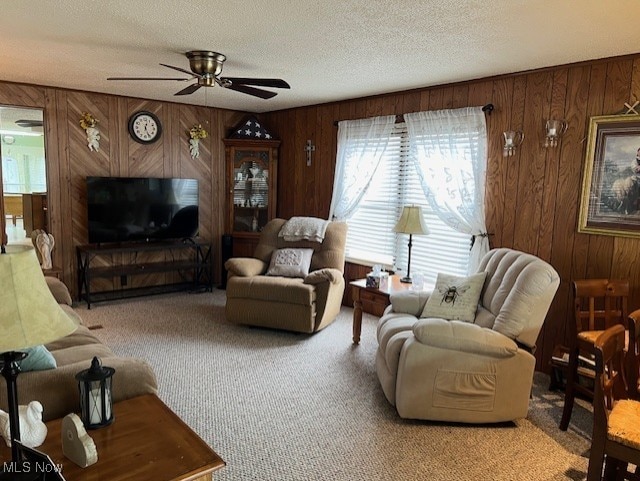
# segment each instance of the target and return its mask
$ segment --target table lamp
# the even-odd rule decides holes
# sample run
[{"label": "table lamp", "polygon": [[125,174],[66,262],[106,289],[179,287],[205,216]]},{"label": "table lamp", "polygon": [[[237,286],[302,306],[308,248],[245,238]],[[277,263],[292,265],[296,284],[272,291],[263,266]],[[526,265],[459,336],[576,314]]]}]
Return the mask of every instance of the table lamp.
[{"label": "table lamp", "polygon": [[[77,328],[76,324],[60,307],[49,290],[33,247],[20,245],[2,246],[0,257],[0,351],[1,373],[6,381],[11,440],[20,440],[19,418],[16,380],[20,370],[19,363],[27,355],[20,350],[48,343],[70,334]],[[17,443],[12,442],[11,450],[13,463],[19,463],[21,459]],[[0,472],[0,480],[15,479],[16,474],[8,472],[4,473]]]},{"label": "table lamp", "polygon": [[429,234],[429,230],[424,221],[421,206],[411,205],[409,206],[404,206],[400,217],[395,226],[394,231],[397,233],[409,234],[408,251],[408,264],[406,276],[400,279],[400,282],[405,283],[412,283],[412,280],[410,276],[411,252],[412,248],[412,235],[424,235]]}]

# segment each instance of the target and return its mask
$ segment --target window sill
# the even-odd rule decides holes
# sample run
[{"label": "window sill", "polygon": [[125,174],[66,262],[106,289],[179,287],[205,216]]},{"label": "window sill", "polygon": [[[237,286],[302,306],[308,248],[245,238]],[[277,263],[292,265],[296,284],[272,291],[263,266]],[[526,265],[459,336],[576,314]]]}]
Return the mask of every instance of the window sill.
[{"label": "window sill", "polygon": [[363,266],[372,267],[375,265],[381,265],[384,270],[390,271],[394,271],[393,265],[382,262],[378,262],[370,260],[360,258],[352,256],[346,256],[345,261],[349,263]]}]

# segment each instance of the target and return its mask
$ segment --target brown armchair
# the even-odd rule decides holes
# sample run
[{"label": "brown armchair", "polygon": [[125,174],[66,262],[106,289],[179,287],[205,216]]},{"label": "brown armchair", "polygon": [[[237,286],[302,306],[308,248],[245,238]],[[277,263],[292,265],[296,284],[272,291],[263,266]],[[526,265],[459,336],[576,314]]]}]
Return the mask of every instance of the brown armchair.
[{"label": "brown armchair", "polygon": [[[231,258],[224,265],[228,271],[226,313],[226,317],[229,322],[307,333],[313,333],[325,327],[335,320],[340,310],[345,284],[343,277],[347,226],[344,222],[329,222],[322,243],[303,240],[294,242],[286,241],[278,235],[282,227],[287,221],[283,219],[274,219],[265,226],[253,256],[249,258]],[[313,249],[309,273],[304,277],[286,277],[266,275],[273,252],[282,248],[300,248]]]}]

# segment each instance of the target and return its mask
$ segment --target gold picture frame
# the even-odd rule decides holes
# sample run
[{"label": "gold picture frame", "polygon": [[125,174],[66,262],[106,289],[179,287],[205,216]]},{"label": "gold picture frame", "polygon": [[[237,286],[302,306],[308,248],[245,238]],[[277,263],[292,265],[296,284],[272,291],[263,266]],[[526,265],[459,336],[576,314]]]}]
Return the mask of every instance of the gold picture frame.
[{"label": "gold picture frame", "polygon": [[591,117],[590,121],[583,177],[578,232],[584,233],[630,237],[640,237],[640,115],[612,115]]}]

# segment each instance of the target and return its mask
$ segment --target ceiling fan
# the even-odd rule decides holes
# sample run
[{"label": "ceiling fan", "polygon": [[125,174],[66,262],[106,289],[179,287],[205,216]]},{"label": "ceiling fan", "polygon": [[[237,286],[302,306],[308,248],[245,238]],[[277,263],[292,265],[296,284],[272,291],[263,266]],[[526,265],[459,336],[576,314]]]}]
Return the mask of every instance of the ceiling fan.
[{"label": "ceiling fan", "polygon": [[21,120],[16,120],[15,122],[18,126],[26,128],[35,127],[41,127],[43,126],[43,122],[42,120],[38,120],[20,119]]},{"label": "ceiling fan", "polygon": [[110,77],[106,80],[158,80],[189,81],[197,78],[197,82],[179,91],[174,95],[188,95],[194,93],[201,87],[210,87],[215,85],[258,97],[264,99],[273,98],[278,93],[253,87],[254,86],[276,88],[290,88],[289,84],[282,79],[266,78],[220,77],[226,56],[212,51],[190,51],[185,54],[188,59],[191,71],[181,68],[161,63],[162,66],[187,74],[190,78],[161,78],[153,77],[149,78],[137,77]]}]

